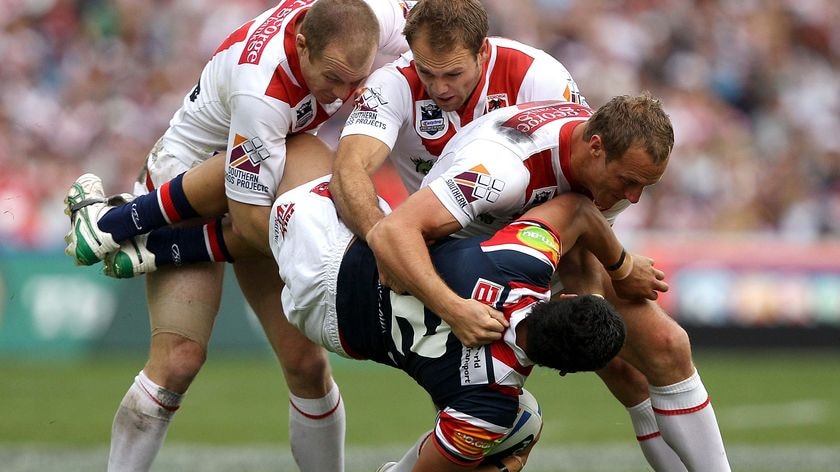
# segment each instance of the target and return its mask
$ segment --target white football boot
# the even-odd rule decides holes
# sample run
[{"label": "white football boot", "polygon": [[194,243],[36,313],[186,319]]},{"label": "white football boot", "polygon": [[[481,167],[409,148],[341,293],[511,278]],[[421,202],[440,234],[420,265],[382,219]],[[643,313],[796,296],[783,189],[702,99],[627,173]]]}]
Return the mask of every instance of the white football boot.
[{"label": "white football boot", "polygon": [[155,271],[157,268],[155,264],[155,258],[154,254],[147,250],[145,244],[148,238],[148,234],[144,234],[129,239],[121,244],[118,250],[109,253],[105,256],[103,273],[109,277],[118,278],[129,278]]},{"label": "white football boot", "polygon": [[[98,176],[88,173],[79,177],[71,187],[64,201],[66,205],[65,212],[71,219],[71,227],[64,239],[67,244],[65,252],[68,256],[73,257],[77,265],[91,265],[103,260],[108,253],[119,249],[120,245],[111,237],[110,233],[104,232],[99,229],[97,223],[99,219],[106,212],[113,207],[104,193],[101,180]],[[117,198],[124,198],[123,194]]]}]

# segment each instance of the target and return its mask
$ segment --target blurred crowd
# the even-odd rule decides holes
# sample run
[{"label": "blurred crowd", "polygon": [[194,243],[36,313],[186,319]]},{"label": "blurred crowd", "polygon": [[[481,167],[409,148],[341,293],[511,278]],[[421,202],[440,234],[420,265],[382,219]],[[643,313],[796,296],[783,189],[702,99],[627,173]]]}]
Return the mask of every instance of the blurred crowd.
[{"label": "blurred crowd", "polygon": [[[491,17],[491,32],[541,47],[565,64],[594,108],[616,94],[633,94],[646,90],[661,98],[674,123],[677,143],[665,178],[619,221],[622,228],[677,232],[756,233],[803,241],[840,237],[840,27],[840,3],[835,0],[628,0],[484,0]],[[101,176],[110,194],[130,190],[147,152],[198,77],[201,67],[228,32],[273,3],[255,0],[0,0],[0,201],[0,247],[58,248],[69,223],[62,213],[65,190],[79,174],[90,170]]]}]

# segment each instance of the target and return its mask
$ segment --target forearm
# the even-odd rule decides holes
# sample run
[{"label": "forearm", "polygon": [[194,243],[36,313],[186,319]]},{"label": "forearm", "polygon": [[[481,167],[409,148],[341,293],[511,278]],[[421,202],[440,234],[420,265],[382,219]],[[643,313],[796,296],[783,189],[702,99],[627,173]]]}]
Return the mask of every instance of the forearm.
[{"label": "forearm", "polygon": [[373,137],[362,135],[350,135],[340,139],[336,152],[333,174],[330,184],[330,190],[338,212],[345,224],[360,238],[365,239],[370,230],[384,215],[379,206],[378,198],[371,177],[388,157],[390,149],[386,144]]},{"label": "forearm", "polygon": [[400,286],[418,299],[427,307],[446,321],[452,323],[448,314],[452,305],[461,301],[460,297],[446,285],[433,266],[424,235],[418,230],[394,224],[386,217],[375,225],[367,235],[367,241],[374,253],[377,261],[390,277],[396,279]]},{"label": "forearm", "polygon": [[373,182],[365,169],[360,167],[349,166],[336,166],[330,185],[330,190],[338,212],[349,229],[359,238],[365,239],[367,234],[374,225],[385,216],[379,207],[378,200]]}]

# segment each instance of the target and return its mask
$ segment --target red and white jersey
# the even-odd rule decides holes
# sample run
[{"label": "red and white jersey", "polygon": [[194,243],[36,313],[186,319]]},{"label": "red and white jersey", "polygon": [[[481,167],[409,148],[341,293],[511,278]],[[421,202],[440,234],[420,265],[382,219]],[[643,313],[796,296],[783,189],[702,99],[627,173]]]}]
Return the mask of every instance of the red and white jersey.
[{"label": "red and white jersey", "polygon": [[355,107],[345,125],[341,136],[364,135],[373,137],[385,143],[391,151],[390,157],[409,193],[417,191],[423,178],[438,158],[447,142],[464,126],[490,111],[519,103],[542,100],[564,100],[577,103],[586,103],[572,77],[562,64],[545,52],[509,39],[494,37],[487,39],[489,57],[485,64],[478,84],[462,109],[452,112],[443,112],[428,95],[415,70],[411,53],[407,53],[398,60],[375,71],[357,92]]},{"label": "red and white jersey", "polygon": [[[570,164],[572,131],[578,126],[583,126],[592,113],[588,107],[561,101],[544,101],[527,103],[495,111],[475,121],[458,133],[448,144],[438,162],[423,181],[423,186],[428,186],[463,228],[457,236],[469,236],[493,233],[517,218],[529,209],[562,193],[573,191],[584,194],[589,194],[576,180]],[[619,213],[630,205],[629,200],[621,200],[611,208],[602,212],[611,224]]]},{"label": "red and white jersey", "polygon": [[[184,98],[182,106],[174,115],[160,145],[171,155],[191,166],[222,150],[227,150],[226,191],[228,197],[243,203],[271,206],[282,175],[285,161],[285,140],[288,135],[305,132],[314,133],[325,120],[340,108],[342,100],[329,104],[318,104],[304,81],[294,43],[296,25],[316,0],[283,0],[279,4],[244,24],[228,36],[217,49],[205,67],[195,88]],[[408,49],[402,30],[409,3],[398,0],[365,0],[377,16],[380,26],[380,52],[395,57]]]}]

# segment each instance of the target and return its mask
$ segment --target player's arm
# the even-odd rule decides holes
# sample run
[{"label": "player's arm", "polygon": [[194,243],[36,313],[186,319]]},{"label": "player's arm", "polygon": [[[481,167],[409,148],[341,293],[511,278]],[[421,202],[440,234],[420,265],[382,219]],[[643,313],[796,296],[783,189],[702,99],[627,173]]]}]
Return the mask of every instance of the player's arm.
[{"label": "player's arm", "polygon": [[462,298],[449,288],[437,273],[432,263],[426,243],[451,234],[461,229],[461,225],[444,206],[430,188],[426,187],[413,194],[392,213],[375,224],[367,234],[366,240],[375,254],[385,284],[393,288],[404,289],[416,297],[451,326],[454,334],[467,346],[475,346],[499,339],[507,323],[501,313],[475,300]]},{"label": "player's arm", "polygon": [[228,201],[228,208],[234,232],[261,252],[270,255],[268,228],[270,210],[287,163],[286,138],[291,128],[289,106],[284,102],[247,93],[237,93],[231,99],[231,123],[225,167],[225,191]]},{"label": "player's arm", "polygon": [[554,227],[559,232],[564,254],[574,246],[578,246],[592,253],[607,271],[618,293],[626,298],[642,298],[657,299],[657,292],[666,292],[669,286],[664,282],[664,273],[653,267],[653,261],[646,257],[626,252],[614,233],[608,221],[589,199],[576,193],[564,193],[549,201],[530,210],[523,215],[524,219],[532,218],[542,220]]},{"label": "player's arm", "polygon": [[379,206],[375,187],[370,177],[388,157],[391,148],[377,138],[361,134],[342,137],[337,147],[332,178],[330,184],[330,190],[338,212],[345,224],[360,238],[365,238],[370,229],[385,216]]},{"label": "player's arm", "polygon": [[413,109],[410,90],[403,76],[397,72],[398,65],[407,66],[408,62],[402,59],[374,71],[363,86],[356,91],[354,108],[347,119],[337,148],[330,188],[339,214],[347,226],[359,237],[364,239],[369,231],[384,215],[380,208],[374,185],[370,177],[388,158],[396,142],[400,128],[409,118]]}]

